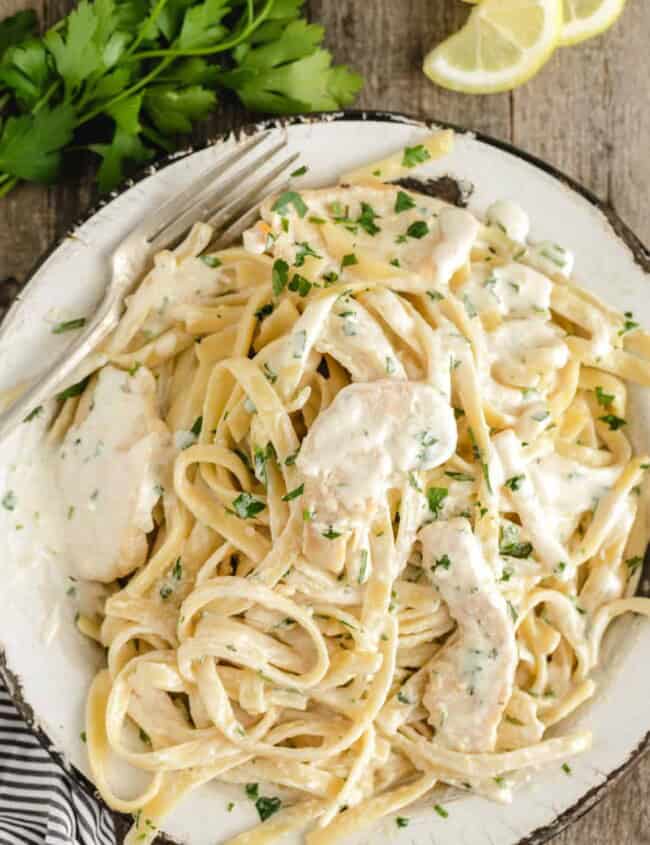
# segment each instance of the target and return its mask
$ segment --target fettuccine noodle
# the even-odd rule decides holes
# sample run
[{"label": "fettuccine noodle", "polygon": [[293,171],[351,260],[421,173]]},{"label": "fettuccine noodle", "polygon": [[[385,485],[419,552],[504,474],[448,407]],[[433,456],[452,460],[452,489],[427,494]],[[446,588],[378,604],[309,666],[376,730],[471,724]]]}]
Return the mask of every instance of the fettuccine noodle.
[{"label": "fettuccine noodle", "polygon": [[[107,649],[107,662],[89,692],[87,715],[88,751],[95,783],[108,805],[136,817],[128,845],[150,841],[167,813],[192,790],[210,780],[266,786],[248,788],[264,823],[230,841],[232,845],[262,845],[301,828],[309,845],[329,845],[446,784],[504,801],[531,767],[561,762],[590,746],[589,733],[546,732],[597,692],[592,675],[609,622],[623,612],[650,613],[650,603],[634,596],[647,538],[641,486],[649,459],[634,454],[626,435],[626,381],[650,385],[650,335],[571,281],[571,254],[555,244],[529,244],[527,217],[513,204],[495,203],[484,223],[466,211],[381,181],[381,168],[369,167],[349,175],[355,184],[279,195],[263,203],[260,220],[237,246],[211,253],[212,230],[200,223],[176,250],[163,252],[131,299],[119,326],[97,354],[94,374],[63,406],[49,436],[61,454],[60,480],[69,515],[70,556],[81,576],[111,584],[100,618],[81,617],[80,627]],[[149,775],[139,796],[122,797],[108,775],[111,754]],[[452,143],[447,135],[389,158],[391,178]]]}]

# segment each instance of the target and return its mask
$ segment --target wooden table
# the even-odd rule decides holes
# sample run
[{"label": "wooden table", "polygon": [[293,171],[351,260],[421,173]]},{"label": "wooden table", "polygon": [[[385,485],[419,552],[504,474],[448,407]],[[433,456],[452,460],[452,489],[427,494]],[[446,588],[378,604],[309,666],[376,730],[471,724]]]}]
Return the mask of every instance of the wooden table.
[{"label": "wooden table", "polygon": [[[516,93],[477,98],[445,92],[429,83],[419,69],[423,55],[433,43],[458,28],[467,10],[456,0],[310,0],[312,19],[326,25],[328,44],[338,60],[349,63],[363,74],[367,82],[358,103],[362,107],[392,110],[447,120],[509,141],[545,159],[581,182],[613,207],[646,244],[650,242],[650,45],[650,5],[642,0],[629,0],[623,17],[610,33],[580,46],[558,51],[538,77]],[[95,199],[89,170],[72,176],[64,186],[50,188],[22,187],[0,202],[0,281],[0,308],[16,293],[35,261]],[[554,840],[555,845],[633,845],[650,842],[650,807],[645,804],[650,791],[650,754],[646,756],[614,785],[599,805]],[[48,26],[75,5],[73,0],[0,0],[0,18],[20,8],[36,7]],[[240,107],[229,103],[194,140],[244,122],[250,116]]]}]

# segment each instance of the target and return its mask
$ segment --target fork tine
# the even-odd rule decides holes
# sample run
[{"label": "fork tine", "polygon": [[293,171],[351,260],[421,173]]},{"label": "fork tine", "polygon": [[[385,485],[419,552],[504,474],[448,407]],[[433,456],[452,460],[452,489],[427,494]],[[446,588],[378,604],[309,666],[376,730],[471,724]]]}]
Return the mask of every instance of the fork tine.
[{"label": "fork tine", "polygon": [[181,237],[195,222],[204,221],[231,199],[232,195],[239,192],[251,173],[255,172],[270,160],[282,149],[286,146],[286,138],[282,138],[267,150],[262,151],[253,158],[249,157],[242,161],[242,165],[232,176],[222,173],[205,186],[187,207],[172,221],[153,238],[149,245],[153,249],[158,249],[173,243]]},{"label": "fork tine", "polygon": [[236,223],[240,215],[246,213],[249,209],[250,201],[257,196],[270,185],[300,157],[300,153],[294,153],[273,168],[269,172],[262,175],[258,180],[247,186],[253,174],[249,174],[240,184],[240,189],[245,189],[208,219],[208,223],[216,229],[221,230]]},{"label": "fork tine", "polygon": [[244,215],[237,219],[221,232],[216,240],[211,244],[211,248],[218,249],[224,249],[242,236],[244,231],[250,227],[256,220],[259,216],[259,210],[262,203],[266,198],[274,193],[282,192],[291,184],[287,178],[274,185],[269,185],[268,190],[264,190],[260,200],[248,211]]},{"label": "fork tine", "polygon": [[169,225],[195,201],[197,194],[201,193],[205,185],[211,183],[239,161],[248,153],[264,142],[272,132],[268,130],[246,140],[242,143],[236,145],[234,149],[225,155],[220,155],[217,161],[208,167],[181,192],[170,197],[143,225],[143,235],[148,240],[154,239]]}]

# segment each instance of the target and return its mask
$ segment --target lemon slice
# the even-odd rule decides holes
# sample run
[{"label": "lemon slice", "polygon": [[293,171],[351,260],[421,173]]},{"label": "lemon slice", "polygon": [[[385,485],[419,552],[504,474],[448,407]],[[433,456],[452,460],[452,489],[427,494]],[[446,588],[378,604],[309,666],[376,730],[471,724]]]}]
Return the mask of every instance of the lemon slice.
[{"label": "lemon slice", "polygon": [[563,0],[564,22],[560,38],[560,45],[566,46],[578,43],[601,33],[610,27],[620,15],[625,5],[625,0]]},{"label": "lemon slice", "polygon": [[562,0],[484,0],[472,10],[464,27],[432,50],[424,59],[423,71],[435,82],[445,88],[468,93],[491,93],[509,90],[523,83],[535,74],[551,55],[560,35],[562,23]]}]

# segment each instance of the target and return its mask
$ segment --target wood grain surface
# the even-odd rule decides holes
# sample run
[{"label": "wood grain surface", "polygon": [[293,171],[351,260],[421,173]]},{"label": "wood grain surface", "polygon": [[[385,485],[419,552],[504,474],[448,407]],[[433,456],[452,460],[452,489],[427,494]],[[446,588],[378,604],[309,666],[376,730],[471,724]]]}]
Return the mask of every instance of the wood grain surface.
[{"label": "wood grain surface", "polygon": [[[559,50],[536,78],[515,93],[479,98],[447,92],[432,85],[420,71],[421,59],[431,45],[460,26],[468,11],[462,2],[452,0],[310,0],[312,19],[326,25],[328,45],[338,61],[347,62],[363,74],[367,82],[357,104],[362,107],[402,111],[415,115],[447,120],[509,141],[545,159],[585,185],[612,206],[647,245],[650,241],[650,4],[647,0],[628,0],[624,14],[612,31],[604,36],[572,48]],[[0,308],[14,296],[38,258],[96,198],[87,161],[60,186],[48,189],[24,185],[0,202]],[[639,845],[650,841],[650,755],[646,755],[612,786],[601,803],[553,840],[554,845]],[[45,25],[52,24],[73,7],[75,0],[0,0],[0,19],[19,8],[36,7]],[[233,102],[224,104],[220,112],[196,136],[196,140],[245,122],[250,116]]]}]

